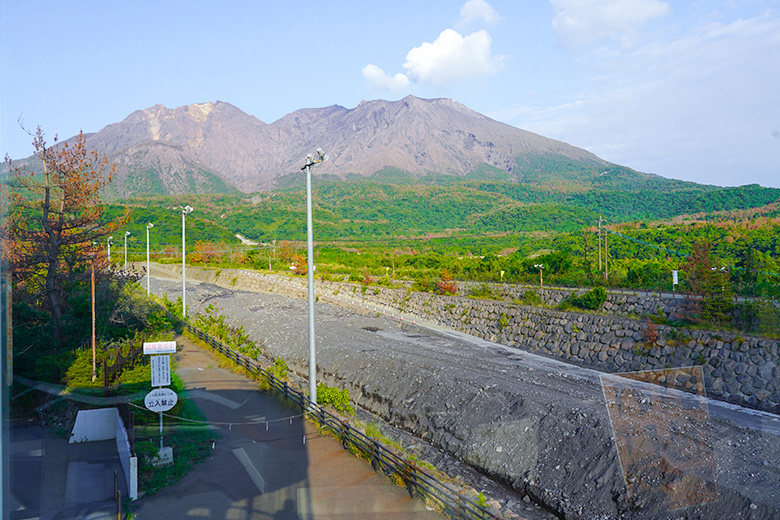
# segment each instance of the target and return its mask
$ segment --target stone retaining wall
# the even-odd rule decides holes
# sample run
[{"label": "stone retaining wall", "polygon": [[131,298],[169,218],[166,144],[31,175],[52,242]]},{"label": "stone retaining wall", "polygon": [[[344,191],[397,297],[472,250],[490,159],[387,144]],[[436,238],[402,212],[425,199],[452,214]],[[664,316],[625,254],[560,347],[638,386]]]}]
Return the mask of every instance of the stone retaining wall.
[{"label": "stone retaining wall", "polygon": [[[647,320],[616,316],[617,311],[632,315],[645,314],[636,310],[659,305],[665,299],[651,296],[645,300],[636,295],[611,294],[601,313],[574,313],[501,301],[472,299],[461,296],[444,296],[376,286],[367,287],[343,282],[316,281],[315,288],[319,300],[355,306],[373,304],[375,311],[398,312],[398,319],[423,319],[458,330],[483,339],[611,373],[662,369],[702,365],[705,390],[708,396],[776,413],[780,412],[780,373],[779,340],[696,329],[681,329],[656,324],[657,341],[648,342]],[[282,293],[304,298],[307,293],[305,279],[225,269],[216,278],[217,284],[227,287]],[[564,292],[557,290],[538,291],[553,303]],[[683,388],[694,389],[698,381],[678,381]],[[521,295],[526,289],[512,287]]]},{"label": "stone retaining wall", "polygon": [[[667,319],[671,319],[684,300],[678,295],[664,295],[648,292],[626,292],[608,291],[603,310],[614,316],[629,317],[635,318],[653,315],[662,315]],[[498,297],[507,302],[522,303],[526,291],[533,291],[539,296],[543,304],[550,307],[556,307],[566,298],[573,295],[578,296],[586,293],[587,289],[552,288],[524,285],[502,284],[492,284],[487,284]],[[482,284],[470,282],[461,282],[458,286],[457,296],[468,296],[471,289]]]},{"label": "stone retaining wall", "polygon": [[[488,300],[479,300],[455,296],[442,296],[403,290],[368,287],[365,295],[360,288],[356,293],[366,300],[372,300],[486,340],[557,358],[580,365],[608,372],[630,372],[702,365],[706,393],[712,397],[773,412],[780,412],[780,365],[777,339],[764,338],[696,329],[679,329],[655,324],[658,339],[648,345],[647,321],[593,313],[576,313]],[[686,381],[684,388],[695,388],[696,381]],[[340,287],[335,290],[353,290],[348,287]]]}]

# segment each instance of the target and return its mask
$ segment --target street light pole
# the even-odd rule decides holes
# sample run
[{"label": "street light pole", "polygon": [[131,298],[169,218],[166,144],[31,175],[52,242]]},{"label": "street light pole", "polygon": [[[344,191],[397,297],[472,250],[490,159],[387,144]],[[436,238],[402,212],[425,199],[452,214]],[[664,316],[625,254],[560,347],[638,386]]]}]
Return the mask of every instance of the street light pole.
[{"label": "street light pole", "polygon": [[306,174],[307,232],[307,273],[308,295],[308,315],[309,337],[309,376],[310,398],[311,403],[317,404],[316,369],[316,356],[314,312],[314,272],[313,237],[311,179],[311,168],[315,165],[328,160],[329,156],[318,147],[316,159],[311,153],[307,155],[306,162],[302,170],[305,170]]},{"label": "street light pole", "polygon": [[127,238],[131,233],[127,230],[124,235],[124,268],[127,269]]},{"label": "street light pole", "polygon": [[186,246],[185,248],[186,215],[195,209],[188,205],[186,205],[182,210],[182,308],[183,318],[186,318],[187,314],[186,299]]},{"label": "street light pole", "polygon": [[147,280],[147,297],[151,296],[150,295],[150,251],[149,230],[153,227],[153,223],[148,223],[146,227],[146,232],[147,252],[146,250],[147,266],[146,274]]},{"label": "street light pole", "polygon": [[108,260],[109,266],[110,268],[111,260],[111,247],[113,243],[113,236],[109,236],[107,240],[108,248],[107,247],[108,255]]}]

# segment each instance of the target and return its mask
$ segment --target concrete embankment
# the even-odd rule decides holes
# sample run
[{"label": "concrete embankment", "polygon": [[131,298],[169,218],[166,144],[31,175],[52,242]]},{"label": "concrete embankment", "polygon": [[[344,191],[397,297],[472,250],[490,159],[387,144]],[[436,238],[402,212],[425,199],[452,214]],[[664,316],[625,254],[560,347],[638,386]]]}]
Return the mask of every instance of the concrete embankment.
[{"label": "concrete embankment", "polygon": [[[691,411],[689,402],[673,393],[666,396],[644,393],[635,400],[642,409],[662,408],[678,399],[684,417],[698,433],[671,423],[668,412],[647,422],[614,424],[599,372],[527,353],[519,344],[509,347],[459,334],[450,329],[433,330],[409,324],[422,319],[413,314],[400,315],[388,305],[370,310],[352,304],[364,301],[360,286],[318,284],[319,304],[317,308],[318,378],[328,384],[348,388],[357,403],[509,485],[564,518],[776,518],[780,510],[777,486],[778,421],[775,416],[726,408],[710,409],[709,419]],[[283,356],[297,373],[307,373],[305,284],[285,277],[257,276],[238,271],[213,271],[217,285],[194,284],[187,300],[194,314],[210,303],[216,304],[233,324],[240,325],[273,356]],[[624,439],[646,442],[629,466],[621,463],[616,441]],[[176,298],[180,282],[158,283],[154,290]],[[211,276],[188,267],[188,276]],[[344,293],[357,300],[345,302]],[[654,429],[655,435],[638,433]]]}]

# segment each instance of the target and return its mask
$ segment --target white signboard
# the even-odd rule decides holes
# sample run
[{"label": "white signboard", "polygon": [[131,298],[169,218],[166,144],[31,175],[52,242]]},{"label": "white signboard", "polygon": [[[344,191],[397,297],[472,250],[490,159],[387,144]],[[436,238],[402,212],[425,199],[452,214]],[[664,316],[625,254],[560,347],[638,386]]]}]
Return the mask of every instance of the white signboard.
[{"label": "white signboard", "polygon": [[150,357],[151,365],[151,387],[169,386],[171,384],[170,373],[170,355],[159,355]]},{"label": "white signboard", "polygon": [[677,269],[672,271],[673,285],[677,285],[678,283],[678,273]]},{"label": "white signboard", "polygon": [[153,390],[145,396],[144,403],[146,408],[153,412],[164,412],[173,408],[176,404],[178,400],[177,394],[173,390],[166,388],[159,388]]},{"label": "white signboard", "polygon": [[161,342],[144,342],[143,346],[144,354],[167,354],[176,353],[176,341],[163,341]]}]

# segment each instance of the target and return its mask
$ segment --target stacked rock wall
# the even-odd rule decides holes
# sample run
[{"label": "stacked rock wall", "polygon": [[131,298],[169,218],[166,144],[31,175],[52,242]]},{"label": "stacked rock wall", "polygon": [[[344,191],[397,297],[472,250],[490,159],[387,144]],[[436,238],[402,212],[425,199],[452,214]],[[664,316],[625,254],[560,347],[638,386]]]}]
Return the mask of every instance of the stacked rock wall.
[{"label": "stacked rock wall", "polygon": [[[780,340],[697,329],[685,329],[659,325],[648,326],[646,315],[661,311],[664,315],[676,308],[677,300],[656,295],[610,294],[600,313],[567,312],[540,307],[511,303],[520,299],[527,288],[507,287],[503,296],[510,301],[486,300],[415,292],[407,288],[368,287],[342,282],[316,281],[315,288],[318,299],[338,304],[359,305],[371,304],[398,312],[400,317],[423,319],[458,330],[480,338],[610,373],[643,371],[701,365],[705,391],[711,397],[777,413],[780,409]],[[307,292],[305,279],[273,275],[264,275],[235,270],[222,270],[215,280],[219,285],[250,290],[274,292],[305,298]],[[549,306],[558,302],[572,292],[564,290],[536,290]],[[694,388],[697,381],[682,381],[683,388]]]}]

